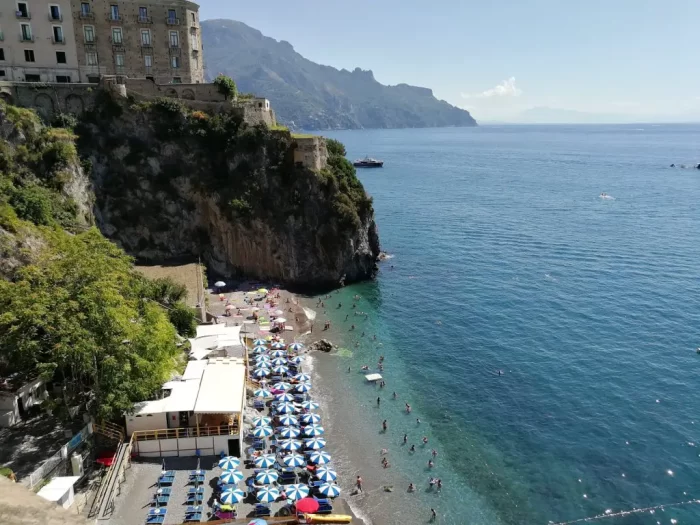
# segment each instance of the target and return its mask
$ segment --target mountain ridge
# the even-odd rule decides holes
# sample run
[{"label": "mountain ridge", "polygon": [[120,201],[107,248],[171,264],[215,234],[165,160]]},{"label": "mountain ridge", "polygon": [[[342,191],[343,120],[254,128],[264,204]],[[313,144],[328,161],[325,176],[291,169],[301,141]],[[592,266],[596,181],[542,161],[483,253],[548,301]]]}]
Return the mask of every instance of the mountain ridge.
[{"label": "mountain ridge", "polygon": [[233,20],[213,19],[201,22],[206,72],[210,78],[222,73],[234,78],[241,92],[250,92],[270,99],[279,121],[295,129],[341,129],[475,126],[476,122],[468,112],[434,97],[432,89],[403,83],[392,86],[383,85],[376,80],[372,71],[357,67],[351,71],[315,63],[299,54],[288,41],[278,41],[243,23]]}]

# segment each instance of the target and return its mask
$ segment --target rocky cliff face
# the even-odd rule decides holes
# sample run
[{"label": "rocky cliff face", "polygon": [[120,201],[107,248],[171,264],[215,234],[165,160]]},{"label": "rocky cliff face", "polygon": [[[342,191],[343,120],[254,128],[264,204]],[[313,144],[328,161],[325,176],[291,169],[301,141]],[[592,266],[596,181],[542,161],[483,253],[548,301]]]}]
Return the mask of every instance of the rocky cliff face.
[{"label": "rocky cliff face", "polygon": [[357,181],[328,167],[316,172],[294,163],[295,139],[287,131],[271,131],[263,126],[249,126],[234,114],[212,115],[188,110],[170,100],[138,105],[105,99],[78,130],[80,155],[90,159],[96,200],[95,215],[100,230],[137,258],[152,261],[201,256],[214,271],[224,276],[245,276],[310,287],[336,286],[343,277],[347,282],[369,278],[375,274],[379,243],[371,202]]}]

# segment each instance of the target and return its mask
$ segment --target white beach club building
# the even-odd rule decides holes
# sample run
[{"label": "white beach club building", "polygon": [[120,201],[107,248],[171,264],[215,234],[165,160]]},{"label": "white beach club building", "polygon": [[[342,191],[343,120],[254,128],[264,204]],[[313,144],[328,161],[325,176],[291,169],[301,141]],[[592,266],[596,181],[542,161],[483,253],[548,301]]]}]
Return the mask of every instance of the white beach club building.
[{"label": "white beach club building", "polygon": [[135,404],[133,413],[125,415],[127,434],[132,436],[134,454],[143,457],[217,455],[222,453],[239,457],[242,449],[242,416],[246,401],[246,369],[243,359],[232,357],[216,357],[202,360],[190,361],[182,377],[163,384],[164,398]]}]

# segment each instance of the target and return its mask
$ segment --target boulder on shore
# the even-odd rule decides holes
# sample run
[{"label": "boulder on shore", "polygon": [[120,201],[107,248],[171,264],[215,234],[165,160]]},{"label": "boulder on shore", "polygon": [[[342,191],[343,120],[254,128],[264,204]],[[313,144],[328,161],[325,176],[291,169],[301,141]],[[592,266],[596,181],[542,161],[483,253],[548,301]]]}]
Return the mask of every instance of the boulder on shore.
[{"label": "boulder on shore", "polygon": [[321,339],[309,345],[309,351],[320,351],[328,353],[333,350],[334,346],[331,342],[325,339]]}]

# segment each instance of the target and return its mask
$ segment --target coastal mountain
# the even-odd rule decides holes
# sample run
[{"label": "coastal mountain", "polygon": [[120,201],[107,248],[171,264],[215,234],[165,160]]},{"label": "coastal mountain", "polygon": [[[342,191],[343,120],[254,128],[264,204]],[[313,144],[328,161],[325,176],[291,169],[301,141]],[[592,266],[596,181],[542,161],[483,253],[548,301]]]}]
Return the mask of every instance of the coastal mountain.
[{"label": "coastal mountain", "polygon": [[240,92],[251,92],[267,98],[271,101],[279,121],[294,129],[310,129],[406,128],[421,127],[475,126],[476,122],[468,112],[435,98],[430,89],[402,84],[391,86],[382,85],[374,77],[372,72],[357,68],[352,71],[316,64],[296,52],[290,43],[273,39],[239,21],[217,19],[202,22],[202,38],[205,51],[205,66],[210,78],[222,73],[235,79]]}]

